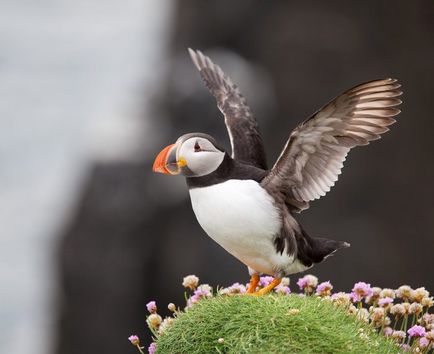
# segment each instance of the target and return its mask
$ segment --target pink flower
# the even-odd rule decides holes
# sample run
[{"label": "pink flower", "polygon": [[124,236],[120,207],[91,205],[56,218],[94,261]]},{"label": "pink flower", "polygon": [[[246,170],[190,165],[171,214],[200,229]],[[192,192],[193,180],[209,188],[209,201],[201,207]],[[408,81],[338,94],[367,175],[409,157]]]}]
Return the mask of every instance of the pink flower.
[{"label": "pink flower", "polygon": [[263,276],[261,277],[260,278],[259,284],[261,287],[265,287],[267,286],[272,282],[274,278],[270,276]]},{"label": "pink flower", "polygon": [[389,327],[385,327],[383,331],[383,332],[386,337],[390,337],[392,335],[393,331],[393,329],[392,328],[388,326]]},{"label": "pink flower", "polygon": [[190,297],[187,301],[187,308],[191,307],[191,306],[199,301],[202,297],[199,295],[194,295]]},{"label": "pink flower", "polygon": [[275,288],[275,292],[279,294],[286,295],[290,294],[291,291],[289,287],[287,286],[280,285]]},{"label": "pink flower", "polygon": [[194,291],[194,296],[201,297],[209,296],[210,294],[210,292],[206,290],[198,289]]},{"label": "pink flower", "polygon": [[128,337],[128,339],[131,343],[132,344],[137,346],[140,343],[139,338],[137,335],[130,335],[132,336]]},{"label": "pink flower", "polygon": [[390,297],[387,297],[379,299],[378,304],[379,306],[384,307],[385,307],[390,304],[393,303],[393,299]]},{"label": "pink flower", "polygon": [[421,337],[419,341],[419,346],[420,348],[424,348],[429,347],[427,346],[431,343],[430,342],[426,337]]},{"label": "pink flower", "polygon": [[331,284],[329,280],[318,285],[316,289],[316,294],[320,296],[329,296],[331,295],[331,291],[333,288],[332,284]]},{"label": "pink flower", "polygon": [[409,352],[411,348],[408,344],[401,344],[400,347],[401,348],[403,352]]},{"label": "pink flower", "polygon": [[248,288],[249,284],[246,286],[237,282],[226,288],[222,289],[220,289],[218,293],[222,295],[230,295],[241,294],[245,293],[247,288]]},{"label": "pink flower", "polygon": [[229,293],[232,294],[242,294],[246,292],[246,287],[244,285],[237,282],[233,284],[228,288]]},{"label": "pink flower", "polygon": [[200,287],[195,290],[193,295],[187,300],[187,306],[188,308],[192,306],[192,305],[196,303],[200,300],[206,297],[212,297],[212,294],[210,290],[208,289],[212,289],[209,287]]},{"label": "pink flower", "polygon": [[148,349],[148,353],[150,354],[154,354],[155,353],[157,348],[156,349],[156,344],[157,343],[153,342],[149,345]]},{"label": "pink flower", "polygon": [[351,292],[349,295],[351,300],[353,303],[360,302],[362,299],[362,297],[358,294],[354,292]]},{"label": "pink flower", "polygon": [[370,285],[364,282],[359,282],[355,284],[352,290],[353,293],[357,295],[357,298],[361,298],[365,297],[370,296],[373,294],[373,291]]},{"label": "pink flower", "polygon": [[407,332],[410,337],[421,337],[425,336],[426,332],[425,328],[419,325],[414,325],[414,326],[410,328]]},{"label": "pink flower", "polygon": [[156,303],[155,301],[151,301],[147,303],[146,306],[149,313],[155,313],[157,312],[157,308]]},{"label": "pink flower", "polygon": [[302,290],[306,287],[307,283],[307,280],[304,278],[299,278],[297,282],[298,287],[299,285],[300,290]]},{"label": "pink flower", "polygon": [[297,285],[299,286],[300,290],[302,290],[308,293],[309,293],[313,292],[314,288],[318,285],[318,278],[312,275],[308,274],[301,278],[297,281]]}]

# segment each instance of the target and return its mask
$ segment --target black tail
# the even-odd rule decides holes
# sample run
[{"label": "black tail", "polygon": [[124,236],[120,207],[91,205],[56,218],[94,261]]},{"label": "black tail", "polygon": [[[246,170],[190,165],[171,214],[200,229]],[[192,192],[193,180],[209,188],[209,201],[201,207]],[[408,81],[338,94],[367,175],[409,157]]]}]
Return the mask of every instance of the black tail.
[{"label": "black tail", "polygon": [[303,239],[297,239],[298,252],[297,257],[305,266],[310,266],[314,263],[318,263],[322,261],[326,258],[331,255],[339,249],[348,247],[351,245],[349,243],[342,241],[337,241],[329,239],[323,238],[316,238],[310,237],[302,228],[302,233],[298,237]]}]

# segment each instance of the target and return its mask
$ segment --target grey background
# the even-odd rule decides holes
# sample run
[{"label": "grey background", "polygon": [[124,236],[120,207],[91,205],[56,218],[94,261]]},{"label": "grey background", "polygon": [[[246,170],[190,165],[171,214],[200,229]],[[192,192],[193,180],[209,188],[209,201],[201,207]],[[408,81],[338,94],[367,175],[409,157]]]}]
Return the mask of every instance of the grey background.
[{"label": "grey background", "polygon": [[[70,288],[64,303],[66,308],[77,310],[99,306],[95,323],[111,323],[114,335],[121,333],[128,317],[130,328],[140,332],[143,327],[144,300],[157,299],[163,308],[169,301],[184,303],[180,283],[183,275],[194,273],[207,283],[224,285],[248,279],[245,267],[205,236],[190,209],[183,179],[150,174],[150,169],[155,153],[184,133],[194,131],[208,132],[228,144],[224,125],[213,99],[204,87],[188,58],[186,47],[199,48],[212,57],[239,85],[253,108],[262,129],[270,163],[274,161],[292,129],[335,95],[361,82],[389,76],[399,78],[405,93],[399,121],[382,140],[351,152],[337,187],[300,216],[301,222],[312,235],[327,236],[348,241],[353,246],[311,270],[323,280],[331,280],[337,290],[349,290],[356,281],[363,280],[382,287],[396,287],[402,284],[434,288],[434,280],[431,272],[433,253],[433,190],[434,170],[432,154],[434,150],[432,83],[434,48],[432,41],[434,22],[432,3],[373,1],[353,3],[339,1],[294,3],[285,1],[266,2],[242,1],[233,2],[183,1],[177,3],[168,53],[170,64],[154,107],[153,125],[164,128],[152,155],[134,166],[116,165],[96,167],[71,228],[67,231],[61,260],[83,253],[83,245],[89,238],[100,239],[94,249],[86,248],[86,260],[73,272],[73,264],[63,262],[63,278]],[[80,344],[89,342],[88,333],[77,329],[78,317],[72,313],[66,313],[61,344],[77,340],[72,334],[80,334]],[[92,282],[91,298],[83,299],[73,295],[71,290]],[[83,282],[82,267],[93,270]],[[99,300],[102,288],[105,294],[104,304]],[[116,196],[107,196],[116,188]],[[101,259],[96,267],[95,258]],[[129,299],[128,309],[124,299]]]},{"label": "grey background", "polygon": [[0,351],[19,354],[32,349],[34,353],[135,353],[126,338],[133,332],[147,340],[151,338],[144,321],[146,301],[156,299],[163,309],[168,302],[183,304],[182,276],[193,273],[213,285],[225,285],[249,279],[245,267],[206,236],[192,214],[184,179],[151,174],[153,157],[181,134],[202,130],[229,146],[222,117],[187,56],[186,47],[201,49],[223,68],[240,87],[258,119],[266,146],[269,165],[274,162],[292,129],[335,95],[357,84],[380,77],[396,77],[402,82],[404,91],[402,111],[392,129],[381,140],[351,152],[336,187],[298,218],[311,235],[347,240],[352,246],[310,270],[322,280],[330,280],[337,290],[349,290],[354,282],[362,280],[378,286],[393,287],[406,284],[434,291],[434,278],[432,274],[434,210],[433,199],[434,162],[433,113],[434,6],[432,1],[302,1],[155,1],[95,2],[45,1],[35,7],[28,2],[8,2],[6,7],[14,16],[0,10],[2,25],[0,59],[2,103],[2,171],[0,184],[2,219],[1,256],[2,270]]}]

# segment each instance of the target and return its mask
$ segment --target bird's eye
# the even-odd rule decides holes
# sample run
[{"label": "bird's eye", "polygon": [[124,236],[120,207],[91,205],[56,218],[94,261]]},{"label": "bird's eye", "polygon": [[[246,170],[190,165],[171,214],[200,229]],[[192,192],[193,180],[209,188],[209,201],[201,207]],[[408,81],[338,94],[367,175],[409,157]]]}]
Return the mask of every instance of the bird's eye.
[{"label": "bird's eye", "polygon": [[198,142],[195,142],[194,149],[195,152],[197,152],[201,151],[201,148]]}]

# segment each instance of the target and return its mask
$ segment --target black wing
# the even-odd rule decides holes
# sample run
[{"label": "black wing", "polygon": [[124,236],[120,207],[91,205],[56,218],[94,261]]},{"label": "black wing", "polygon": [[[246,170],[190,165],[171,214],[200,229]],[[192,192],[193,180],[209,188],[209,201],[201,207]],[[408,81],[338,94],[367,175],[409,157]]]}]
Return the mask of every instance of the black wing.
[{"label": "black wing", "polygon": [[258,125],[245,99],[241,94],[238,88],[222,70],[219,66],[213,63],[210,58],[204,55],[199,51],[189,50],[190,55],[201,76],[209,90],[216,99],[218,108],[223,113],[231,144],[233,158],[250,164],[263,169],[267,169],[266,162],[266,158],[262,140],[259,132]]},{"label": "black wing", "polygon": [[348,152],[355,146],[366,145],[371,141],[379,139],[381,134],[389,131],[387,127],[395,122],[392,117],[401,112],[395,107],[402,103],[397,97],[403,93],[398,90],[401,85],[394,79],[384,79],[369,82],[355,87],[334,99],[311,117],[293,130],[280,156],[270,172],[261,183],[267,189],[279,190],[285,194],[287,201],[297,209],[302,210],[308,207],[308,202],[319,198],[327,193],[337,180]]}]

